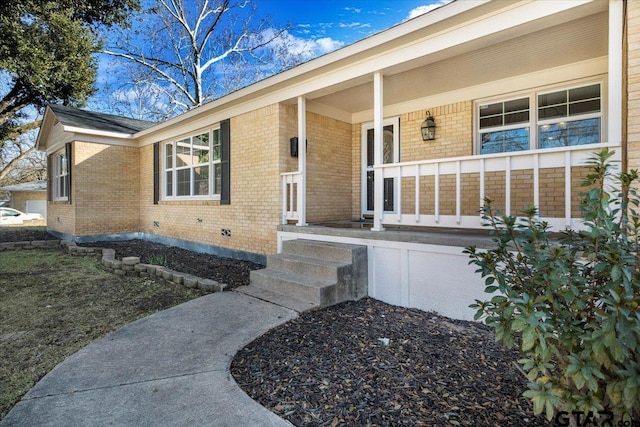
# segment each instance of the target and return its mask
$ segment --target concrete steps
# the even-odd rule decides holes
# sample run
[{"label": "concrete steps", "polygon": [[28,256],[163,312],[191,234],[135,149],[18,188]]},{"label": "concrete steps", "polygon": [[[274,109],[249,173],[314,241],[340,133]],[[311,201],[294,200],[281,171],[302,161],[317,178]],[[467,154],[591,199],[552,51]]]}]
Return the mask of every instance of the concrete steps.
[{"label": "concrete steps", "polygon": [[283,250],[281,254],[267,256],[267,269],[251,271],[250,286],[236,289],[252,296],[295,310],[299,312],[331,305],[348,300],[359,299],[367,295],[367,250],[364,246],[306,240],[283,241]]}]

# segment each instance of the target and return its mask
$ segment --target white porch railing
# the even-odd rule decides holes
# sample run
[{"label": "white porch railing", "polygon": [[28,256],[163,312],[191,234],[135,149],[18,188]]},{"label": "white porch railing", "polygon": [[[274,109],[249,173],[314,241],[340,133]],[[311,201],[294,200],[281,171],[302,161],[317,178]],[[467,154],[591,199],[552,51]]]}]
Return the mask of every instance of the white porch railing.
[{"label": "white porch railing", "polygon": [[[487,188],[485,173],[504,172],[504,213],[508,215],[516,214],[510,211],[512,192],[511,184],[512,172],[520,170],[531,170],[533,177],[533,205],[540,207],[540,178],[546,168],[560,168],[564,169],[564,217],[541,217],[557,231],[568,227],[580,228],[579,218],[572,218],[572,167],[584,166],[585,161],[605,146],[616,150],[616,160],[620,160],[620,147],[606,143],[601,144],[486,155],[480,155],[380,165],[375,167],[376,179],[395,178],[395,208],[393,212],[384,212],[381,219],[382,225],[397,225],[435,227],[482,228],[482,221],[479,213],[474,215],[463,215],[462,210],[463,185],[462,178],[464,174],[474,173],[479,175],[479,188],[478,211],[483,204]],[[455,215],[441,215],[441,179],[443,175],[455,175],[455,191],[446,198],[455,197]],[[432,213],[421,212],[421,199],[420,182],[427,177],[433,177],[434,184]],[[403,183],[407,189],[406,181],[401,178],[413,178],[413,207],[406,206],[403,211]]]},{"label": "white porch railing", "polygon": [[[620,146],[607,143],[589,145],[486,155],[480,155],[380,165],[375,167],[376,178],[395,178],[395,210],[391,212],[384,211],[381,219],[382,225],[395,225],[433,227],[468,228],[483,228],[480,214],[463,215],[463,175],[473,173],[478,174],[479,196],[477,200],[478,211],[483,204],[488,187],[485,177],[489,173],[504,173],[504,183],[498,186],[503,193],[504,213],[508,215],[518,214],[511,211],[512,189],[512,175],[513,171],[531,170],[533,178],[532,188],[533,198],[530,202],[541,208],[541,177],[544,181],[545,169],[558,168],[564,170],[564,193],[556,195],[564,198],[564,215],[553,217],[540,217],[557,230],[568,228],[581,229],[580,218],[572,217],[572,194],[575,190],[575,184],[572,180],[572,168],[584,165],[586,160],[602,148],[607,147],[616,151],[615,160],[620,160]],[[299,220],[299,185],[302,173],[296,171],[281,174],[282,196],[282,223]],[[446,195],[447,199],[455,198],[455,214],[443,214],[441,199],[441,182],[443,176],[455,176],[455,189]],[[433,202],[429,213],[421,211],[421,201],[425,196],[420,190],[420,182],[431,177],[433,181]],[[412,198],[412,206],[403,206],[403,193],[411,184],[407,185],[403,178],[413,179]]]},{"label": "white porch railing", "polygon": [[282,224],[286,224],[290,220],[298,221],[299,219],[297,202],[298,198],[297,192],[301,177],[301,173],[297,171],[293,172],[281,173],[282,189]]}]

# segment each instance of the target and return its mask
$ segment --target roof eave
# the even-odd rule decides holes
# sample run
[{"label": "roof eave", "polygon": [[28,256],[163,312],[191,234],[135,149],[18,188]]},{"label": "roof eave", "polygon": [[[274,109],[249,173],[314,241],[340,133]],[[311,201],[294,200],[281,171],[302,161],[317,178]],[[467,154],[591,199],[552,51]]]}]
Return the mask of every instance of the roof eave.
[{"label": "roof eave", "polygon": [[113,132],[90,129],[71,126],[63,126],[63,130],[68,133],[89,135],[110,138],[123,139],[130,140],[134,139],[134,134],[130,133]]}]

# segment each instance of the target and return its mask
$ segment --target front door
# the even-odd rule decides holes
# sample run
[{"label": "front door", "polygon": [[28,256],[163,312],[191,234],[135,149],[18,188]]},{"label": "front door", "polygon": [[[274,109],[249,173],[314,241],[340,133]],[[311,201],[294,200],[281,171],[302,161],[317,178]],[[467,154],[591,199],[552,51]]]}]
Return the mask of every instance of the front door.
[{"label": "front door", "polygon": [[[373,123],[368,123],[363,125],[362,133],[363,171],[362,177],[363,177],[362,187],[363,191],[362,200],[362,212],[364,217],[369,217],[373,216],[375,195],[374,174],[374,134]],[[383,155],[382,164],[399,163],[399,118],[388,119],[383,122]],[[395,190],[396,183],[394,178],[385,178],[383,183],[384,191],[384,211],[393,212],[396,204],[395,199],[397,193]]]}]

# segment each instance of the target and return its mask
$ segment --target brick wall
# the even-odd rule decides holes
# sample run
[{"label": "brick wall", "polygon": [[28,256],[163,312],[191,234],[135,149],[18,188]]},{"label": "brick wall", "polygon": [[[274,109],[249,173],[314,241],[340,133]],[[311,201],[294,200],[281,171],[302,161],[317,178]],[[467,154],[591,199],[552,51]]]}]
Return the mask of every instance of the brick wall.
[{"label": "brick wall", "polygon": [[73,147],[73,163],[72,176],[74,181],[72,202],[76,209],[75,235],[79,236],[86,235],[127,233],[139,231],[139,149],[135,147],[114,146],[82,142],[74,142]]},{"label": "brick wall", "polygon": [[[274,253],[276,249],[276,230],[280,217],[280,172],[284,169],[285,147],[288,154],[288,136],[282,127],[277,125],[284,113],[278,104],[231,118],[231,141],[230,145],[231,169],[231,205],[220,205],[219,201],[160,201],[158,205],[153,205],[153,146],[142,147],[140,157],[140,182],[141,188],[140,231],[258,254]],[[231,230],[231,237],[221,236],[221,229]],[[219,123],[211,123],[212,128]]]},{"label": "brick wall", "polygon": [[350,124],[325,117],[312,113],[307,113],[307,138],[309,142],[307,156],[307,222],[316,222],[351,219],[352,190],[350,186],[352,169],[351,128]]},{"label": "brick wall", "polygon": [[473,124],[472,119],[473,105],[471,100],[433,108],[429,110],[436,122],[436,139],[432,141],[423,141],[421,135],[421,126],[425,119],[425,110],[405,114],[400,117],[400,160],[403,162],[451,157],[465,156],[473,154],[472,137]]}]

